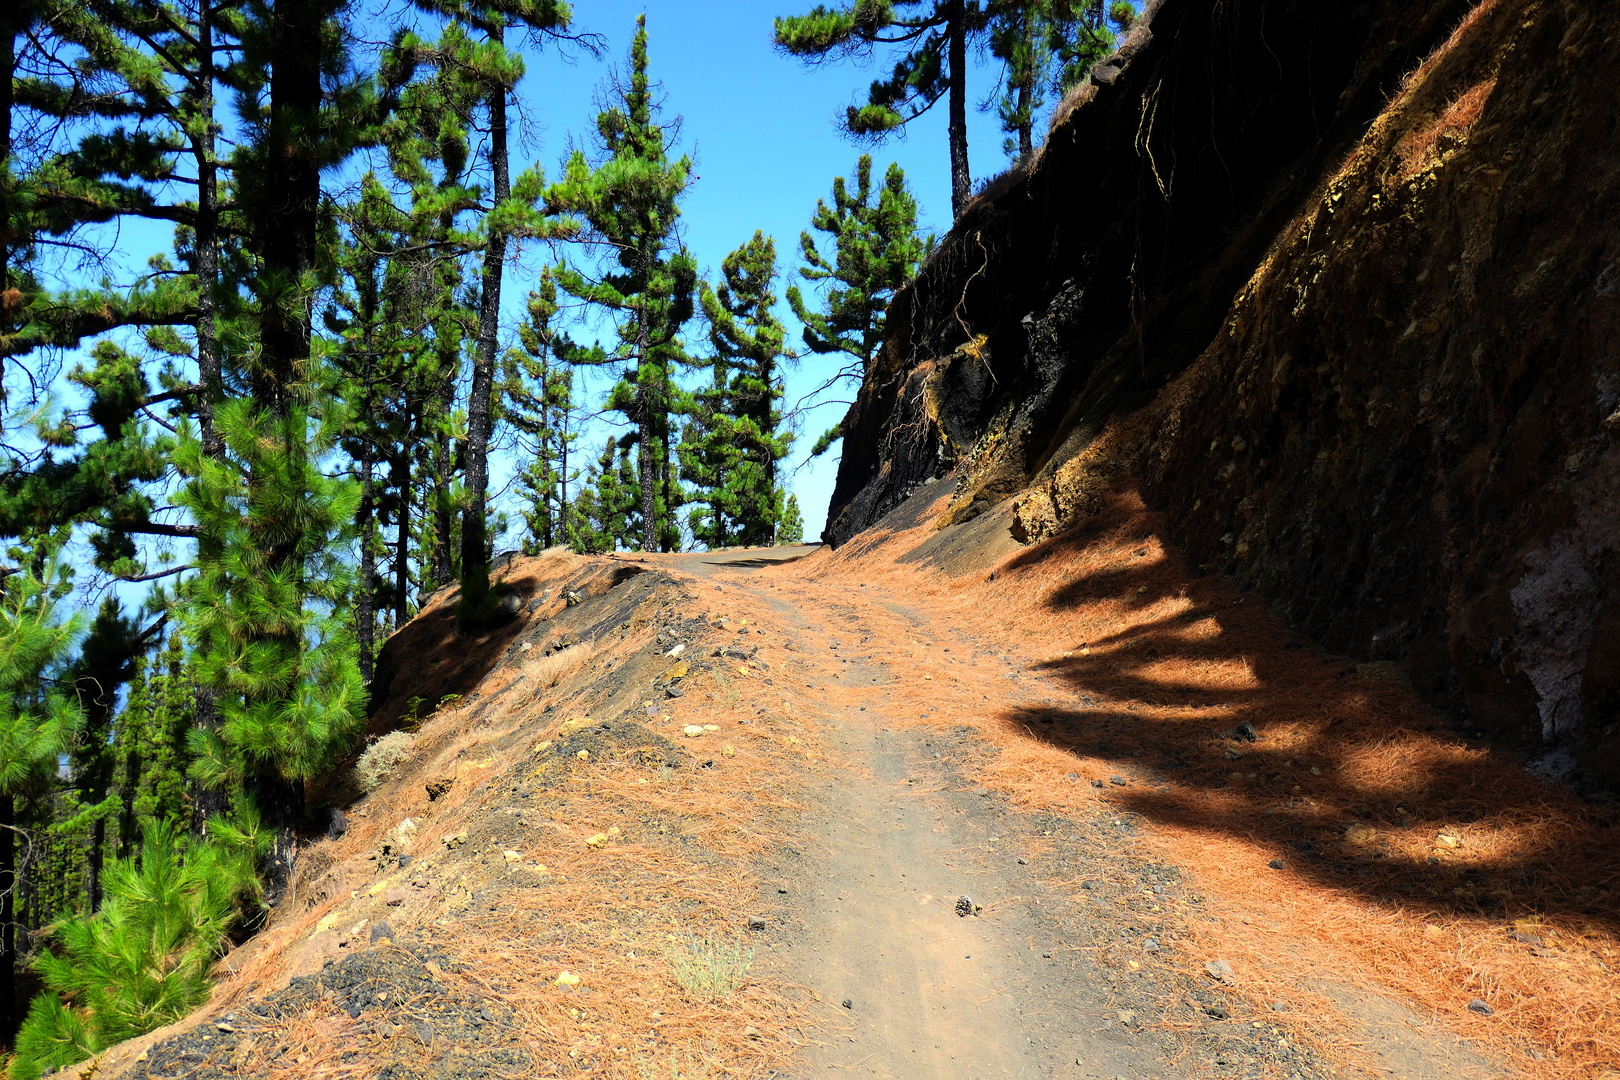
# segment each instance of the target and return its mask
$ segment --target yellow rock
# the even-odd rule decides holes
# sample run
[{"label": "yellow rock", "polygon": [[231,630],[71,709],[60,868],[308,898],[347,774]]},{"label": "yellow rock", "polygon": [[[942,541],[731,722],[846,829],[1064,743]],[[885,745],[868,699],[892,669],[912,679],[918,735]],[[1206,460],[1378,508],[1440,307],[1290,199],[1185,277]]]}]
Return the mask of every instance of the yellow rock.
[{"label": "yellow rock", "polygon": [[337,913],[331,913],[318,920],[316,927],[316,933],[324,932],[332,929],[336,924],[339,917]]},{"label": "yellow rock", "polygon": [[691,739],[702,735],[704,730],[703,726],[697,725],[686,725],[683,729],[683,734]]},{"label": "yellow rock", "polygon": [[509,863],[522,860],[522,855],[519,851],[509,849],[503,852],[503,858]]},{"label": "yellow rock", "polygon": [[1424,926],[1423,934],[1424,938],[1431,941],[1436,941],[1443,940],[1446,936],[1444,931],[1440,927],[1433,924],[1428,924]]},{"label": "yellow rock", "polygon": [[1455,850],[1461,846],[1461,838],[1453,834],[1441,833],[1437,835],[1435,842],[1436,847],[1448,850]]},{"label": "yellow rock", "polygon": [[607,833],[599,833],[591,837],[587,838],[585,842],[588,847],[595,849],[602,847],[608,839]]},{"label": "yellow rock", "polygon": [[621,830],[617,827],[610,827],[607,831],[607,836],[615,838],[621,834]]},{"label": "yellow rock", "polygon": [[576,986],[580,984],[581,980],[579,976],[565,970],[559,973],[555,981],[556,985],[561,986]]},{"label": "yellow rock", "polygon": [[725,744],[722,748],[722,754],[724,757],[731,758],[735,757],[736,753],[734,747],[730,744]]},{"label": "yellow rock", "polygon": [[1375,841],[1378,834],[1376,829],[1361,823],[1352,824],[1346,831],[1345,840],[1349,843],[1356,846],[1365,846]]},{"label": "yellow rock", "polygon": [[706,724],[701,727],[706,732],[711,732],[720,730],[719,726],[715,724]]},{"label": "yellow rock", "polygon": [[588,761],[590,756],[589,751],[582,749],[576,755],[579,760],[584,761]]},{"label": "yellow rock", "polygon": [[538,748],[541,752],[548,750],[553,745],[553,741],[548,739],[541,742]]},{"label": "yellow rock", "polygon": [[665,673],[665,679],[672,681],[686,677],[689,671],[689,667],[687,663],[683,661],[676,664]]},{"label": "yellow rock", "polygon": [[744,665],[739,665],[737,669],[738,674],[743,677],[749,677],[751,674],[750,670]]}]

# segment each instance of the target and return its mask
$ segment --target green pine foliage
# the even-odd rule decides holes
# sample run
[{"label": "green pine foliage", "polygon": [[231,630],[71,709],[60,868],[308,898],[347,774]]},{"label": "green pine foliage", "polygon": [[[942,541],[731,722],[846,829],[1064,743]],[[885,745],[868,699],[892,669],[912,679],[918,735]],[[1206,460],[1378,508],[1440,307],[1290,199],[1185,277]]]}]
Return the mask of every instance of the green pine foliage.
[{"label": "green pine foliage", "polygon": [[253,831],[217,830],[224,838],[207,841],[187,840],[175,826],[156,822],[143,833],[139,855],[110,863],[106,877],[107,900],[99,912],[68,915],[48,928],[49,947],[36,954],[33,963],[47,990],[36,997],[18,1034],[8,1076],[13,1080],[34,1080],[47,1070],[64,1068],[119,1042],[175,1021],[210,998],[210,973],[245,905],[257,903],[255,864],[267,841]]},{"label": "green pine foliage", "polygon": [[609,437],[598,460],[589,469],[584,485],[570,508],[565,527],[566,541],[573,550],[581,554],[599,554],[621,549],[640,550],[644,534],[640,526],[640,485],[633,457],[619,439]]},{"label": "green pine foliage", "polygon": [[568,509],[568,488],[578,472],[570,473],[570,451],[579,434],[574,428],[573,368],[559,358],[559,345],[564,353],[571,347],[554,326],[559,309],[557,285],[551,268],[543,269],[539,289],[529,294],[527,320],[518,328],[522,348],[507,351],[501,379],[502,418],[511,427],[531,457],[517,480],[528,508],[523,514],[526,526],[524,549],[532,553],[564,542]]},{"label": "green pine foliage", "polygon": [[710,329],[712,383],[690,406],[693,418],[681,443],[683,477],[696,483],[702,492],[700,505],[688,515],[693,538],[709,548],[773,544],[784,507],[784,493],[778,484],[777,463],[789,453],[793,435],[783,429],[781,366],[786,357],[784,328],[775,315],[777,267],[774,241],[757,231],[751,239],[722,260],[722,281],[715,287],[704,284],[700,297]]},{"label": "green pine foliage", "polygon": [[189,668],[182,636],[173,634],[163,652],[152,660],[138,659],[126,701],[114,728],[115,781],[119,798],[119,854],[126,857],[135,850],[141,833],[159,825],[181,828],[188,825],[192,816],[187,791],[187,738],[195,708],[192,673]]},{"label": "green pine foliage", "polygon": [[[811,220],[811,229],[826,235],[820,247],[810,230],[800,233],[801,279],[821,289],[820,305],[813,309],[797,283],[789,286],[786,295],[790,308],[803,326],[803,340],[811,353],[836,359],[838,366],[812,391],[811,398],[833,390],[860,384],[870,368],[884,339],[887,307],[894,295],[915,277],[921,263],[933,249],[934,238],[917,234],[917,203],[898,164],[888,166],[881,186],[873,190],[871,155],[862,155],[857,162],[853,192],[844,177],[834,177],[832,206],[820,199]],[[823,454],[841,435],[841,427],[836,425],[818,437],[810,455]]]},{"label": "green pine foliage", "polygon": [[778,528],[776,543],[780,545],[792,545],[804,543],[804,521],[796,495],[789,494],[786,500],[780,524]]}]

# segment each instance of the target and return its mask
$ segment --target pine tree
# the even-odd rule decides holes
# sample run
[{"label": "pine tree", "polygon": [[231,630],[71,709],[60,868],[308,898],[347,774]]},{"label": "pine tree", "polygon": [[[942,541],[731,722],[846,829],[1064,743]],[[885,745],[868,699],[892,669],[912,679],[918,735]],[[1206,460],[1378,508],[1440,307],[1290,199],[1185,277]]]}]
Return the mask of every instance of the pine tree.
[{"label": "pine tree", "polygon": [[59,757],[69,749],[84,722],[77,700],[47,677],[50,669],[60,663],[83,627],[80,618],[59,619],[56,607],[67,589],[59,559],[61,537],[41,537],[8,553],[18,565],[6,579],[0,598],[0,1034],[15,1029],[16,903],[18,888],[14,826],[18,817],[17,801],[44,786],[56,771]]},{"label": "pine tree", "polygon": [[804,543],[804,522],[796,495],[788,494],[776,540],[778,545],[794,545]]},{"label": "pine tree", "polygon": [[53,948],[37,953],[34,963],[48,989],[36,997],[16,1040],[16,1052],[7,1075],[13,1080],[33,1080],[49,1069],[64,1069],[114,1044],[171,1023],[208,1000],[212,989],[211,969],[228,944],[229,929],[238,921],[244,900],[253,903],[259,891],[253,875],[260,837],[222,829],[219,840],[187,842],[173,825],[155,825],[144,831],[139,855],[115,861],[108,870],[108,902],[100,912],[70,914],[50,927]]},{"label": "pine tree", "polygon": [[773,288],[777,275],[774,241],[757,231],[749,241],[726,256],[722,263],[722,282],[716,287],[703,286],[701,297],[713,350],[713,384],[701,413],[702,436],[694,442],[694,461],[703,463],[691,474],[709,487],[711,514],[693,529],[709,546],[755,546],[772,544],[782,512],[784,495],[777,482],[777,462],[787,455],[793,437],[783,429],[779,403],[783,393],[780,367],[785,355],[785,331],[773,311],[777,298]]},{"label": "pine tree", "polygon": [[943,98],[948,100],[948,132],[953,217],[960,217],[971,196],[966,119],[967,54],[969,41],[982,36],[990,24],[990,14],[980,0],[848,0],[836,8],[818,5],[808,14],[775,19],[775,42],[782,51],[816,62],[833,55],[867,59],[881,46],[893,46],[898,55],[889,77],[872,82],[865,106],[849,106],[843,124],[851,135],[881,138],[921,116]]},{"label": "pine tree", "polygon": [[615,364],[624,374],[610,392],[606,406],[633,426],[640,488],[641,550],[673,550],[681,540],[675,513],[683,499],[671,460],[672,414],[681,404],[673,370],[686,359],[679,334],[693,313],[697,277],[695,260],[678,241],[679,202],[693,180],[690,158],[669,159],[664,128],[657,122],[648,70],[646,17],[641,15],[631,48],[629,83],[616,88],[618,102],[597,116],[597,137],[603,157],[594,169],[582,150],[570,155],[560,181],[548,192],[548,202],[585,220],[587,239],[606,247],[614,255],[610,265],[594,278],[575,265],[557,268],[557,283],[564,292],[606,311],[615,320],[618,340],[612,348],[578,349],[566,358],[577,364]]},{"label": "pine tree", "polygon": [[[823,287],[820,309],[812,311],[797,283],[785,293],[791,309],[803,326],[803,339],[812,354],[841,357],[841,365],[812,392],[812,397],[842,384],[859,383],[869,370],[884,339],[887,306],[895,294],[915,277],[921,262],[933,248],[934,239],[917,234],[917,206],[898,164],[888,166],[881,189],[872,190],[872,157],[863,154],[857,162],[853,194],[844,177],[834,177],[832,207],[819,200],[811,221],[812,229],[826,234],[833,250],[823,252],[808,229],[800,235],[801,279]],[[820,435],[810,454],[814,457],[824,452],[842,435],[839,425]]]},{"label": "pine tree", "polygon": [[[488,485],[488,454],[494,422],[498,328],[507,246],[512,239],[555,237],[572,230],[570,224],[550,221],[537,204],[546,183],[538,168],[529,169],[512,182],[508,146],[508,102],[524,72],[521,55],[505,48],[506,29],[519,25],[535,37],[554,36],[566,30],[572,13],[562,0],[502,0],[498,3],[466,4],[451,0],[412,0],[419,9],[452,20],[439,44],[436,61],[479,89],[488,128],[487,160],[491,182],[488,211],[484,214],[478,320],[468,398],[464,471],[467,495],[462,515],[460,546],[460,614],[475,623],[489,616]],[[463,25],[483,38],[477,43],[459,32]]]},{"label": "pine tree", "polygon": [[527,321],[518,329],[522,350],[508,350],[501,383],[502,419],[525,439],[532,454],[518,481],[529,507],[524,516],[527,527],[525,549],[542,550],[562,541],[568,496],[570,448],[579,435],[572,428],[573,400],[573,369],[558,357],[572,348],[553,326],[558,310],[558,294],[554,273],[549,268],[542,272],[540,288],[529,295]]},{"label": "pine tree", "polygon": [[602,454],[591,468],[585,482],[571,507],[567,522],[567,542],[579,554],[599,554],[622,548],[637,550],[645,537],[639,523],[641,486],[631,456],[619,440],[609,437]]},{"label": "pine tree", "polygon": [[86,862],[88,905],[94,911],[101,904],[101,874],[105,853],[107,820],[120,810],[119,796],[111,791],[115,761],[112,748],[112,722],[119,690],[133,676],[135,659],[145,648],[137,623],[124,615],[121,602],[115,597],[106,597],[75,662],[69,667],[64,681],[73,688],[84,720],[83,732],[71,756],[72,772],[90,832]]}]

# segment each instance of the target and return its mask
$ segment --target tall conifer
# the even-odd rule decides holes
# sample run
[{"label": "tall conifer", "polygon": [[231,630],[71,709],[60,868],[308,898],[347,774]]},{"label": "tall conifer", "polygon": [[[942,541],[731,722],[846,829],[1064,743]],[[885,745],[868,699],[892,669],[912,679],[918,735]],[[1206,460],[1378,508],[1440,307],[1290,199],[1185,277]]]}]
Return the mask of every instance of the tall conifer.
[{"label": "tall conifer", "polygon": [[620,365],[624,374],[609,393],[608,408],[630,423],[637,451],[642,551],[672,550],[681,539],[674,515],[683,497],[671,461],[671,415],[680,402],[673,371],[685,358],[680,333],[693,314],[697,264],[678,239],[679,203],[693,179],[689,157],[671,160],[656,113],[648,70],[646,18],[642,14],[632,43],[628,83],[617,87],[618,102],[597,115],[597,133],[602,159],[593,167],[582,150],[570,155],[560,181],[547,194],[553,205],[579,215],[587,224],[587,239],[607,249],[608,265],[597,275],[570,264],[556,270],[561,290],[608,312],[615,321],[617,341],[612,347],[578,351],[570,358],[577,363]]}]

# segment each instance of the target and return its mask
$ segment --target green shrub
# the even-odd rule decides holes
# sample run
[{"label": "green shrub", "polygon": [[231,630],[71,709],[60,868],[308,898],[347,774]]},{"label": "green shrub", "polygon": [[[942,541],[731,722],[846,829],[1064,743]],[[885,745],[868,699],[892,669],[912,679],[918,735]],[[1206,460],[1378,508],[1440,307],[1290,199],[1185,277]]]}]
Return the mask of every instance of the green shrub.
[{"label": "green shrub", "polygon": [[95,915],[80,913],[59,920],[48,930],[52,948],[37,955],[32,964],[49,989],[35,998],[17,1036],[14,1057],[7,1073],[12,1080],[36,1080],[46,1069],[60,1069],[90,1057],[113,1044],[177,1020],[207,1000],[211,991],[210,973],[245,900],[256,902],[259,887],[252,871],[263,837],[255,822],[237,826],[211,821],[212,840],[200,842],[181,837],[169,823],[157,823],[145,831],[139,856],[114,861],[105,874],[105,904]]},{"label": "green shrub", "polygon": [[690,993],[715,1000],[723,999],[740,987],[755,955],[755,949],[734,941],[716,941],[711,938],[693,936],[684,947],[672,949],[667,953],[676,983]]},{"label": "green shrub", "polygon": [[355,767],[355,774],[362,792],[369,793],[382,784],[404,761],[408,760],[415,746],[415,737],[405,731],[395,731],[384,736],[366,748]]}]

